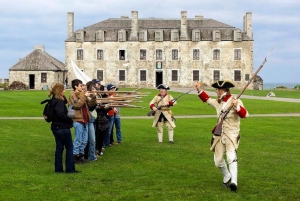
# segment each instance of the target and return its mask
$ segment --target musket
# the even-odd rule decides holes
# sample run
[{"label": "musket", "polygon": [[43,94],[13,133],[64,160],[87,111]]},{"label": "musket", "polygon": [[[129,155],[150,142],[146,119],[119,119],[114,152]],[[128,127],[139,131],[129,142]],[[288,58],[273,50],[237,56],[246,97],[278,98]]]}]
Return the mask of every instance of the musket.
[{"label": "musket", "polygon": [[[189,91],[184,93],[177,97],[171,100],[172,102],[173,103],[177,101],[177,99],[178,99],[183,96],[189,93],[195,89],[191,89],[193,90],[189,90]],[[151,117],[149,116],[154,116],[156,111],[151,110],[151,111],[147,113],[147,117],[148,116]],[[162,105],[161,105],[157,107],[157,110],[159,110],[164,106]]]},{"label": "musket", "polygon": [[[221,113],[219,119],[218,123],[214,128],[212,132],[214,135],[219,136],[221,135],[222,131],[222,126],[223,122],[226,118],[226,117],[230,111],[233,107],[233,104],[231,104],[226,110],[225,112]],[[262,69],[264,65],[267,61],[268,56],[269,56],[277,44],[269,51],[269,52],[267,56],[265,58],[260,66],[256,71],[251,78],[247,83],[236,97],[236,99],[239,99],[241,95],[242,95],[249,85],[253,80],[261,69]]]}]

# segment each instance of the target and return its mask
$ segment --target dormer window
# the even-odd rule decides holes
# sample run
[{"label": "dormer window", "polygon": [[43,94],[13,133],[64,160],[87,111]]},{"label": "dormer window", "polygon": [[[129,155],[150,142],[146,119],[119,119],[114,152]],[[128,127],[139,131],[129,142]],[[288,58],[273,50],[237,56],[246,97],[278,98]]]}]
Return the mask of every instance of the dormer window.
[{"label": "dormer window", "polygon": [[213,33],[213,40],[214,42],[218,42],[221,41],[221,35],[220,30],[214,30]]},{"label": "dormer window", "polygon": [[241,30],[234,30],[233,35],[234,33],[234,41],[235,41],[237,42],[242,41],[242,35]]},{"label": "dormer window", "polygon": [[163,30],[156,30],[155,33],[155,41],[158,42],[162,42],[163,40]]},{"label": "dormer window", "polygon": [[178,30],[171,30],[171,41],[174,42],[178,42],[179,40],[179,34]]},{"label": "dormer window", "polygon": [[96,41],[99,42],[104,42],[104,31],[100,30],[96,32]]},{"label": "dormer window", "polygon": [[147,40],[147,31],[146,30],[144,31],[140,31],[139,34],[139,41],[142,42],[146,42]]},{"label": "dormer window", "polygon": [[200,30],[193,30],[192,33],[192,41],[196,42],[200,41]]},{"label": "dormer window", "polygon": [[84,42],[84,31],[82,30],[78,31],[77,31],[75,36],[76,38],[76,42]]},{"label": "dormer window", "polygon": [[118,31],[118,41],[121,42],[125,42],[126,40],[126,31],[125,30],[122,30]]}]

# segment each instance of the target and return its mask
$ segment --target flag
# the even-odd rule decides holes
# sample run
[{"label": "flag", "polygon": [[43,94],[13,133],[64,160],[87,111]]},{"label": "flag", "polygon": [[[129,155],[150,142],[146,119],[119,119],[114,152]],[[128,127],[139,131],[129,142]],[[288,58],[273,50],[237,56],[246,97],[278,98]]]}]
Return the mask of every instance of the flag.
[{"label": "flag", "polygon": [[83,72],[78,67],[70,57],[68,58],[70,59],[73,70],[73,71],[75,74],[76,78],[81,80],[83,84],[85,84],[90,81],[93,80]]}]

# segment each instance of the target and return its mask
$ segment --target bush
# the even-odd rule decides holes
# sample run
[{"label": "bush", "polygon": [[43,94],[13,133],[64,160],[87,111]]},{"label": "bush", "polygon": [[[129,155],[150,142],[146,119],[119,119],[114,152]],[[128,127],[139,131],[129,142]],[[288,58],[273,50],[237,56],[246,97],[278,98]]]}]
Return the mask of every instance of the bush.
[{"label": "bush", "polygon": [[8,83],[0,83],[0,88],[4,88],[8,86]]},{"label": "bush", "polygon": [[294,86],[294,89],[300,89],[300,84],[296,84],[298,85]]}]

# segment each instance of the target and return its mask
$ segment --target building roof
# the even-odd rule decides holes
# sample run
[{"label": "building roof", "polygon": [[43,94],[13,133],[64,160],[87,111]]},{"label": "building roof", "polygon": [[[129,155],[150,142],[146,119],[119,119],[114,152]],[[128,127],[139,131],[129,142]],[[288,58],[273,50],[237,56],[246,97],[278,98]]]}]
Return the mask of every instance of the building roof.
[{"label": "building roof", "polygon": [[[124,29],[130,36],[132,23],[132,18],[120,18],[110,18],[100,22],[93,24],[82,29],[85,33],[84,41],[89,42],[95,41],[95,35],[96,31],[101,30],[105,31],[108,39],[104,41],[113,41],[117,40],[115,33],[119,30]],[[201,33],[201,37],[203,41],[212,39],[211,32],[216,29],[221,31],[221,40],[233,40],[232,31],[238,28],[226,24],[213,19],[205,18],[198,19],[196,18],[187,18],[187,29],[190,33],[193,29],[199,29]],[[179,18],[174,19],[158,18],[138,18],[138,30],[147,30],[151,34],[158,29],[162,29],[167,33],[174,29],[180,30],[181,26],[181,19]],[[66,42],[76,42],[75,33],[71,37],[66,40]],[[242,31],[242,40],[254,40],[249,37]],[[151,36],[147,40],[152,41]],[[169,39],[164,37],[164,41]]]},{"label": "building roof", "polygon": [[25,57],[21,59],[14,65],[8,70],[10,71],[67,71],[65,64],[53,57],[47,53],[39,49],[36,49],[33,51]]}]

